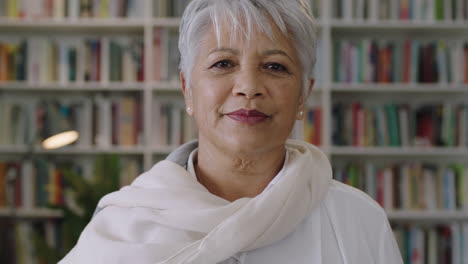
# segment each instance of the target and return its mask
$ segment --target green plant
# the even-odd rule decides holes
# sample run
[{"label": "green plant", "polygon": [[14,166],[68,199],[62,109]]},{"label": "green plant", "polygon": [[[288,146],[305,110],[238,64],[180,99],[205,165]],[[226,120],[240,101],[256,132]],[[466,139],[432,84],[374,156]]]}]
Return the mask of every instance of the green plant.
[{"label": "green plant", "polygon": [[67,203],[63,206],[54,208],[63,210],[64,216],[60,223],[62,232],[61,243],[60,247],[57,249],[48,246],[43,236],[36,234],[34,238],[35,247],[37,251],[38,256],[47,263],[56,263],[68,253],[76,244],[81,233],[91,219],[99,200],[105,195],[111,192],[118,190],[119,186],[120,166],[119,158],[115,155],[101,154],[96,158],[94,167],[92,180],[86,180],[83,176],[68,168],[62,168],[65,186],[65,191],[72,196],[73,204]]}]

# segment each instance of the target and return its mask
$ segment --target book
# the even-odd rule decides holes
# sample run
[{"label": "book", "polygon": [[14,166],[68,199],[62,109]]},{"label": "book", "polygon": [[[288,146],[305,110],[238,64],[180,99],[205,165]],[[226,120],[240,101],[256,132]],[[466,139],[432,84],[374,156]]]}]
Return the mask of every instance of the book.
[{"label": "book", "polygon": [[468,164],[460,163],[453,163],[447,166],[435,163],[423,162],[395,162],[388,164],[379,164],[371,162],[362,163],[350,161],[339,165],[334,165],[333,170],[335,179],[352,186],[358,188],[367,193],[381,205],[385,210],[426,210],[430,211],[455,210],[461,211],[466,209],[468,205],[465,191],[468,172]]},{"label": "book", "polygon": [[184,143],[196,138],[197,134],[197,128],[193,118],[189,116],[185,111],[185,105],[181,100],[173,97],[167,97],[163,98],[155,98],[153,102],[153,112],[154,117],[152,125],[153,133],[152,142],[153,146],[172,146]]},{"label": "book", "polygon": [[438,104],[427,104],[423,103],[412,106],[408,103],[389,103],[377,105],[361,105],[358,101],[351,104],[339,103],[333,105],[332,110],[332,144],[339,146],[413,146],[419,147],[428,146],[463,147],[467,147],[467,136],[468,112],[466,104],[456,104],[452,103]]},{"label": "book", "polygon": [[58,20],[84,18],[140,18],[143,14],[143,1],[137,0],[101,0],[99,1],[93,0],[11,0],[2,0],[0,10],[7,12],[0,12],[0,16],[4,16],[19,19],[29,19],[33,20],[44,19],[51,19]]},{"label": "book", "polygon": [[423,21],[430,22],[450,22],[464,20],[468,19],[468,12],[466,12],[466,1],[462,0],[448,0],[446,1],[440,0],[361,0],[335,0],[331,5],[333,17],[349,21],[367,19],[374,21],[379,20],[412,21],[417,22]]},{"label": "book", "polygon": [[334,45],[335,63],[334,81],[342,83],[441,83],[468,83],[468,44],[462,41],[442,40],[421,40],[417,39],[395,40],[388,40],[384,39],[378,41],[364,38],[358,41],[354,40],[352,41],[344,39],[336,41]]},{"label": "book", "polygon": [[89,82],[105,84],[110,81],[121,82],[144,82],[144,65],[143,61],[144,51],[142,39],[129,37],[85,37],[81,38],[71,37],[37,37],[33,36],[25,39],[12,38],[7,41],[0,40],[0,82],[15,81],[27,81],[31,83],[58,83],[65,86],[70,83],[78,83]]},{"label": "book", "polygon": [[304,134],[303,132],[304,137],[304,141],[308,142],[315,145],[320,146],[321,142],[322,116],[322,112],[320,107],[311,107],[306,110],[306,113],[303,121]]}]

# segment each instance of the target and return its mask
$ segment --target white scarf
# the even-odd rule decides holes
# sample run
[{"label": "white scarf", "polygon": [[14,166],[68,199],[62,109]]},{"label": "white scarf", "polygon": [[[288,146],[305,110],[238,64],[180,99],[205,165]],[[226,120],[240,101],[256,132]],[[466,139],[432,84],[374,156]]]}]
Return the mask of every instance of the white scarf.
[{"label": "white scarf", "polygon": [[242,198],[233,202],[229,202],[208,192],[202,185],[182,167],[168,160],[157,163],[152,169],[138,177],[132,184],[102,198],[97,207],[105,207],[90,223],[83,232],[77,245],[61,263],[101,263],[178,264],[182,263],[205,264],[212,264],[220,262],[240,252],[252,250],[269,245],[283,238],[290,233],[318,206],[328,189],[332,176],[332,171],[327,157],[315,146],[299,141],[288,140],[289,156],[281,171],[282,175],[278,182],[254,198]]}]

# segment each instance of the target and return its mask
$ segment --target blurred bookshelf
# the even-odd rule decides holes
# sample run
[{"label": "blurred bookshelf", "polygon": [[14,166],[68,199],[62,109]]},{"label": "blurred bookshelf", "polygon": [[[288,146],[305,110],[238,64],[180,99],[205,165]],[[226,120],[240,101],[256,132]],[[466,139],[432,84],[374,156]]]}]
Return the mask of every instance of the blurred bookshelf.
[{"label": "blurred bookshelf", "polygon": [[[461,183],[468,182],[468,41],[468,0],[309,0],[318,24],[318,55],[315,73],[316,83],[309,101],[305,122],[295,132],[297,136],[320,147],[331,158],[335,178],[369,192],[387,212],[406,263],[447,263],[468,259],[468,249],[458,242],[462,239],[468,240],[468,188]],[[179,56],[177,46],[180,17],[189,0],[56,0],[0,0],[0,162],[23,168],[37,172],[37,162],[24,161],[24,157],[33,154],[42,166],[58,167],[61,162],[70,162],[86,177],[92,174],[92,162],[99,153],[115,154],[122,158],[127,175],[121,182],[125,184],[169,153],[178,145],[196,137],[195,124],[185,113],[178,75]],[[6,169],[3,176],[0,169],[0,206],[0,219],[15,216],[21,224],[13,233],[24,238],[31,228],[23,223],[45,224],[38,229],[48,234],[58,232],[54,227],[64,213],[32,200],[28,207],[18,206],[14,212],[6,207]],[[83,136],[73,145],[57,150],[44,150],[39,145],[49,118],[58,114],[66,115],[69,121]],[[401,202],[409,197],[423,197],[412,202],[426,204],[429,191],[445,193],[447,197],[439,196],[435,206],[402,206]],[[402,177],[401,170],[413,165],[431,169],[416,171]],[[378,183],[395,186],[393,191],[382,188],[377,198]],[[17,257],[10,263],[29,263],[34,260]],[[423,186],[402,193],[399,188],[410,188],[404,184]],[[434,247],[438,248],[435,255],[429,251]],[[404,177],[415,179],[405,183]],[[50,244],[59,243],[52,238]]]}]

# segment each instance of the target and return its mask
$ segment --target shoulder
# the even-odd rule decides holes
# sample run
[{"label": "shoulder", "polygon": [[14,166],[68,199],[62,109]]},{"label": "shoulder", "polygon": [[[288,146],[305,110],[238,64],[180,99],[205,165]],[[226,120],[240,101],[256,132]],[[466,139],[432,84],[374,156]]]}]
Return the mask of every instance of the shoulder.
[{"label": "shoulder", "polygon": [[340,229],[351,237],[358,235],[367,234],[371,240],[379,239],[384,233],[389,231],[390,227],[387,215],[383,208],[368,195],[362,191],[358,189],[334,180],[332,182],[322,205],[329,220],[336,229]]},{"label": "shoulder", "polygon": [[[387,219],[387,215],[382,207],[366,193],[358,189],[335,180],[332,180],[327,194],[325,198],[325,202],[326,206],[333,208],[339,209],[342,214],[346,214],[346,216],[371,216],[382,219]],[[363,213],[365,215],[358,215]]]},{"label": "shoulder", "polygon": [[[330,232],[335,238],[343,255],[352,263],[402,263],[400,254],[395,240],[386,214],[383,208],[368,195],[362,191],[358,189],[332,179],[330,187],[322,204],[323,220],[330,225]],[[358,261],[364,258],[370,261]]]}]

